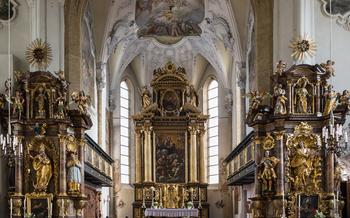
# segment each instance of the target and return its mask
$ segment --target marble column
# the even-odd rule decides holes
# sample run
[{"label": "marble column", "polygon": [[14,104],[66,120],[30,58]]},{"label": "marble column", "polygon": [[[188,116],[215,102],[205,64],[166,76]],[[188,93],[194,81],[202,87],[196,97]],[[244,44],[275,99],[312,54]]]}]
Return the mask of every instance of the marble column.
[{"label": "marble column", "polygon": [[335,187],[334,184],[334,157],[335,155],[333,151],[328,151],[326,160],[327,178],[327,183],[326,185],[327,189],[327,193],[330,194],[334,194]]},{"label": "marble column", "polygon": [[103,112],[104,114],[103,107],[103,90],[105,87],[105,81],[104,64],[98,63],[96,67],[97,73],[96,77],[97,91],[97,100],[98,108],[97,106],[98,116],[98,143],[101,147],[103,144],[103,132],[104,128],[103,127]]},{"label": "marble column", "polygon": [[199,157],[200,163],[200,183],[203,184],[203,183],[206,184],[208,183],[207,178],[207,169],[208,171],[207,164],[207,147],[205,135],[205,131],[204,129],[200,131],[200,159]]},{"label": "marble column", "polygon": [[139,129],[135,129],[135,183],[141,183],[142,181],[142,174],[141,170],[142,166],[141,162],[142,158],[142,154],[141,139],[141,132]]},{"label": "marble column", "polygon": [[[23,188],[23,159],[18,155],[16,157],[16,158],[13,163],[15,175],[15,189],[14,191],[19,194],[22,194]],[[22,131],[22,127],[20,124],[16,123],[17,124],[13,124],[13,127],[12,132],[14,136],[18,136],[18,138],[19,142],[23,141]],[[19,152],[19,148],[17,147],[16,149],[16,153],[18,154]],[[9,166],[11,163],[11,161],[9,161]]]},{"label": "marble column", "polygon": [[[255,140],[255,161],[256,165],[260,164],[262,157],[261,145],[263,140],[259,137],[256,137]],[[255,170],[255,176],[254,180],[255,188],[255,197],[260,197],[261,195],[262,187],[260,182],[258,178],[258,172],[259,174],[258,167],[256,167]]]},{"label": "marble column", "polygon": [[64,135],[60,135],[59,138],[60,151],[60,155],[59,174],[59,179],[60,177],[59,184],[59,195],[63,196],[66,195],[67,186],[66,175],[66,136]]},{"label": "marble column", "polygon": [[198,172],[197,161],[197,132],[198,130],[196,126],[191,126],[189,127],[190,137],[190,158],[189,162],[190,168],[190,174],[189,181],[190,183],[194,183],[198,182],[198,175],[197,170]]},{"label": "marble column", "polygon": [[281,131],[275,133],[277,141],[278,156],[280,160],[279,164],[277,166],[277,174],[279,175],[277,181],[276,187],[276,191],[277,195],[284,195],[284,155],[284,135],[285,131]]},{"label": "marble column", "polygon": [[151,143],[152,143],[151,139],[152,127],[147,125],[148,126],[144,126],[143,133],[144,131],[144,182],[152,182],[152,147]]},{"label": "marble column", "polygon": [[76,130],[75,128],[75,137],[79,146],[78,147],[79,156],[79,160],[81,164],[81,169],[80,167],[81,175],[81,182],[80,193],[82,194],[86,193],[84,192],[85,180],[84,164],[85,162],[85,143],[84,134],[85,130],[81,128],[77,128]]}]

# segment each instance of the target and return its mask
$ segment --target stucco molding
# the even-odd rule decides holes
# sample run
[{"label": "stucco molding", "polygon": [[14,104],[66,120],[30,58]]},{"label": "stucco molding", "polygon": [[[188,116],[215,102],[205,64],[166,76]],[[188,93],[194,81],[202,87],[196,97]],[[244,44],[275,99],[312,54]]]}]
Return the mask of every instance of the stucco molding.
[{"label": "stucco molding", "polygon": [[[349,6],[345,7],[344,5],[343,9],[341,5],[339,5],[339,9],[333,12],[328,10],[327,10],[330,6],[330,1],[328,0],[320,0],[322,4],[321,9],[322,13],[326,15],[327,16],[336,18],[336,22],[345,29],[345,30],[350,31],[350,8]],[[337,6],[338,3],[336,1],[332,1],[333,6]],[[347,3],[342,3],[345,4]]]},{"label": "stucco molding", "polygon": [[14,0],[10,0],[9,2],[11,7],[9,7],[5,5],[5,0],[3,4],[4,5],[1,5],[0,9],[5,8],[9,8],[7,9],[11,10],[12,14],[9,18],[10,19],[2,19],[0,15],[0,29],[4,27],[6,25],[10,25],[10,24],[17,16],[17,11],[18,3]]}]

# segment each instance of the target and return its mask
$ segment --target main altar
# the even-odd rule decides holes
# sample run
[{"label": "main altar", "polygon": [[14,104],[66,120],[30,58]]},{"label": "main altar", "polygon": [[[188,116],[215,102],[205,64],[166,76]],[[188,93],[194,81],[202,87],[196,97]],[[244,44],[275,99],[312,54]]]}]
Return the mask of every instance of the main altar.
[{"label": "main altar", "polygon": [[177,67],[172,63],[167,63],[165,67],[156,69],[153,74],[153,78],[150,85],[152,89],[150,92],[146,85],[142,90],[142,107],[141,111],[132,117],[135,125],[135,201],[133,204],[133,213],[135,218],[140,218],[145,216],[144,212],[146,208],[188,208],[186,209],[198,208],[200,218],[209,217],[209,206],[207,203],[207,172],[205,138],[205,126],[208,116],[202,114],[198,107],[198,96],[193,86],[188,82],[184,68]]}]

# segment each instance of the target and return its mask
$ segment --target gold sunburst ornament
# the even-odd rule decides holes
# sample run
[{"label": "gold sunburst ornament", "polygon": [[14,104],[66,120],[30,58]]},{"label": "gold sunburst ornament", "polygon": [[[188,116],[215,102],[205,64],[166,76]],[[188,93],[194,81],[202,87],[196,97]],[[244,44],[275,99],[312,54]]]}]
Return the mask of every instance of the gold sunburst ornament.
[{"label": "gold sunburst ornament", "polygon": [[52,51],[51,46],[47,42],[40,39],[36,39],[28,46],[25,54],[27,62],[32,66],[36,66],[39,70],[43,70],[47,68],[49,65],[52,59]]},{"label": "gold sunburst ornament", "polygon": [[303,60],[306,56],[311,57],[313,57],[314,56],[317,49],[317,46],[314,40],[307,36],[303,37],[299,36],[291,41],[291,43],[289,47],[293,50],[293,53],[290,55],[296,60]]}]

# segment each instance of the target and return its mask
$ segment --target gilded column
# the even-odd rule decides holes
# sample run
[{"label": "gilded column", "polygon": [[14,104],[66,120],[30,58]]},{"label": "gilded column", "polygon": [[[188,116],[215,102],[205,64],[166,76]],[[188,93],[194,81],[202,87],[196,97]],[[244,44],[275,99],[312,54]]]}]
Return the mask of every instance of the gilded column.
[{"label": "gilded column", "polygon": [[144,131],[144,182],[152,182],[152,150],[151,139],[152,127],[150,126],[144,126],[143,133]]},{"label": "gilded column", "polygon": [[321,98],[320,85],[321,81],[320,80],[320,76],[317,76],[316,91],[316,112],[317,116],[319,114],[321,114]]},{"label": "gilded column", "polygon": [[198,175],[197,170],[198,172],[197,163],[197,131],[198,131],[196,126],[191,126],[189,127],[190,137],[190,161],[189,159],[190,167],[190,175],[189,182],[194,183],[198,182]]},{"label": "gilded column", "polygon": [[135,132],[135,183],[140,183],[142,182],[141,175],[142,174],[141,171],[142,166],[141,164],[142,156],[141,139],[141,131],[138,129],[136,129]]},{"label": "gilded column", "polygon": [[205,136],[205,131],[204,129],[200,131],[200,183],[204,183],[204,184],[208,183],[207,178],[207,146]]}]

